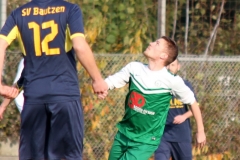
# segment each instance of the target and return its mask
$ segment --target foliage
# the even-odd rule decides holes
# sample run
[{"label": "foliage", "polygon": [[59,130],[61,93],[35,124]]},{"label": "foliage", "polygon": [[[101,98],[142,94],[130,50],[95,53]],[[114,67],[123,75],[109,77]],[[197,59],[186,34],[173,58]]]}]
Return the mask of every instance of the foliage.
[{"label": "foliage", "polygon": [[[189,12],[190,10],[189,18],[190,16],[189,22],[188,53],[193,54],[203,54],[204,51],[211,32],[213,29],[220,10],[221,0],[213,0],[205,1],[189,0],[190,5]],[[213,55],[227,55],[236,54],[236,48],[240,48],[238,46],[239,43],[236,38],[233,38],[232,33],[239,34],[238,22],[240,22],[238,18],[239,13],[235,9],[235,7],[240,5],[239,1],[227,1],[225,4],[225,9],[221,19],[220,25],[218,29],[216,40],[213,50]],[[179,46],[180,51],[184,54],[184,41],[186,14],[186,0],[179,0],[177,28],[175,38]],[[169,3],[167,7],[167,24],[167,34],[171,34],[172,30],[173,14],[174,7],[174,3]],[[230,8],[229,5],[233,5],[234,9]]]},{"label": "foliage", "polygon": [[228,160],[232,159],[231,154],[228,152],[219,153],[211,154],[207,154],[208,150],[208,146],[203,147],[202,149],[195,147],[194,146],[192,150],[193,156],[193,160]]},{"label": "foliage", "polygon": [[[153,4],[150,0],[144,7],[142,3],[143,0],[133,0],[124,2],[120,0],[113,1],[105,0],[97,0],[95,1],[82,1],[80,5],[83,12],[85,24],[86,36],[94,51],[98,53],[141,53],[143,48],[143,41],[149,41],[149,38],[147,38],[147,31],[148,27],[146,22],[147,20],[143,13],[143,8],[152,8]],[[154,14],[154,12],[149,9],[147,14]]]}]

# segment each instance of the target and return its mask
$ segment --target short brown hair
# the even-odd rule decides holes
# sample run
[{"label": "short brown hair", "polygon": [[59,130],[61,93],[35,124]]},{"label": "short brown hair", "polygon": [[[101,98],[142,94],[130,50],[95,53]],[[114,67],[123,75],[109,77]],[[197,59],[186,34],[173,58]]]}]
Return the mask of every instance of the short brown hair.
[{"label": "short brown hair", "polygon": [[162,36],[161,38],[165,40],[167,43],[167,49],[168,59],[167,59],[165,64],[166,66],[170,64],[174,61],[175,61],[178,55],[178,47],[176,43],[170,38],[166,36]]}]

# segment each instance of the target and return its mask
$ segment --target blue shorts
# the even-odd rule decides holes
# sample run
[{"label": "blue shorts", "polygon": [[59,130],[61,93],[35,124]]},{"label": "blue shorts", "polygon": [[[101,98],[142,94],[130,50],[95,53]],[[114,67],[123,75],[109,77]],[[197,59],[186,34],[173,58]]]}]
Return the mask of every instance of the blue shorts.
[{"label": "blue shorts", "polygon": [[83,141],[84,131],[84,122],[82,108],[80,100],[77,100],[69,102],[54,103],[40,104],[24,104],[24,108],[21,114],[21,131],[20,136],[19,159],[23,160],[32,159],[37,160],[50,159],[48,160],[57,159],[78,160],[82,160]]},{"label": "blue shorts", "polygon": [[189,141],[189,143],[183,142],[173,142],[161,141],[161,142],[158,148],[155,152],[154,157],[155,160],[169,160],[171,156],[172,158],[172,160],[192,160],[192,145]]}]

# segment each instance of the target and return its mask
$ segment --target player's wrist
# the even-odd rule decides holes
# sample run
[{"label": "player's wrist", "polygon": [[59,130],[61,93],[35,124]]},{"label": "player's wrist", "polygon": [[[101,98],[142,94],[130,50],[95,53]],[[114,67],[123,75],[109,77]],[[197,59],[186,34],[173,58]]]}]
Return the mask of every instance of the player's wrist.
[{"label": "player's wrist", "polygon": [[185,114],[182,115],[186,121],[187,118],[190,118]]},{"label": "player's wrist", "polygon": [[197,132],[198,133],[204,133],[205,132],[204,129],[200,128],[202,129],[198,129]]},{"label": "player's wrist", "polygon": [[97,74],[91,76],[92,81],[94,82],[103,81],[104,80],[101,75],[99,71],[99,74],[95,73]]},{"label": "player's wrist", "polygon": [[100,76],[98,77],[92,77],[93,84],[94,83],[98,83],[104,81],[104,79]]},{"label": "player's wrist", "polygon": [[0,108],[4,110],[6,110],[6,106],[0,105]]}]

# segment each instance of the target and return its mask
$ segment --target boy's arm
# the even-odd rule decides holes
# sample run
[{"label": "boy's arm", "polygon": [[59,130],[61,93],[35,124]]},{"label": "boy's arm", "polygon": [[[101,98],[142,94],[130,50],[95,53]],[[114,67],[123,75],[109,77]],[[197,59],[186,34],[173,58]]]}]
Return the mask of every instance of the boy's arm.
[{"label": "boy's arm", "polygon": [[[12,99],[10,98],[4,98],[4,99],[1,104],[0,107],[0,120],[4,119],[3,118],[4,113],[7,107],[13,100],[13,97]],[[19,87],[23,88],[21,87],[23,86],[19,86],[17,81],[16,83],[14,83],[12,87],[18,90],[19,90]]]},{"label": "boy's arm", "polygon": [[194,117],[196,121],[197,125],[197,140],[198,146],[202,147],[204,146],[206,142],[206,138],[204,130],[203,122],[201,112],[198,106],[198,104],[195,98],[194,94],[190,89],[188,86],[187,87],[181,77],[177,76],[176,75],[173,86],[172,87],[174,95],[178,98],[185,104],[190,104],[191,106],[191,110]]},{"label": "boy's arm", "polygon": [[99,70],[96,64],[94,56],[89,46],[84,37],[79,36],[72,38],[73,46],[73,47],[76,53],[77,57],[79,61],[89,74],[93,81],[92,84],[93,89],[95,93],[100,94],[104,93],[107,89],[108,91],[108,87],[106,83],[103,79]]},{"label": "boy's arm", "polygon": [[193,115],[190,109],[189,111],[188,111],[182,115],[186,118],[186,119],[192,117]]},{"label": "boy's arm", "polygon": [[3,118],[4,113],[7,107],[13,99],[5,98],[4,99],[1,104],[0,107],[0,120],[4,119]]},{"label": "boy's arm", "polygon": [[[174,119],[173,123],[176,124],[181,124],[182,123],[187,119],[193,116],[192,112],[190,111],[192,110],[188,110],[188,111],[181,115],[176,115],[178,116],[174,117]],[[192,92],[194,93],[194,97],[196,98],[196,94],[195,93],[192,85],[189,81],[185,80],[184,81],[185,85],[189,87]],[[186,105],[185,103],[184,105]]]},{"label": "boy's arm", "polygon": [[5,53],[6,49],[8,46],[8,44],[6,40],[2,38],[0,38],[0,95],[1,95],[8,98],[15,98],[18,94],[18,90],[16,88],[8,86],[2,84],[2,76],[4,61]]},{"label": "boy's arm", "polygon": [[197,127],[197,133],[196,135],[198,146],[202,148],[205,144],[206,142],[206,137],[204,129],[202,115],[199,107],[197,102],[193,102],[195,103],[191,104],[191,110],[196,121]]},{"label": "boy's arm", "polygon": [[124,86],[128,83],[129,83],[130,77],[130,71],[133,66],[133,62],[132,62],[128,64],[124,67],[118,72],[115,73],[115,74],[108,76],[105,80],[108,85],[108,88],[111,90],[115,88],[120,88]]},{"label": "boy's arm", "polygon": [[174,117],[174,119],[173,123],[176,124],[180,124],[182,123],[187,119],[189,118],[193,115],[190,109],[189,111],[188,111],[181,115],[176,115],[178,116]]}]

